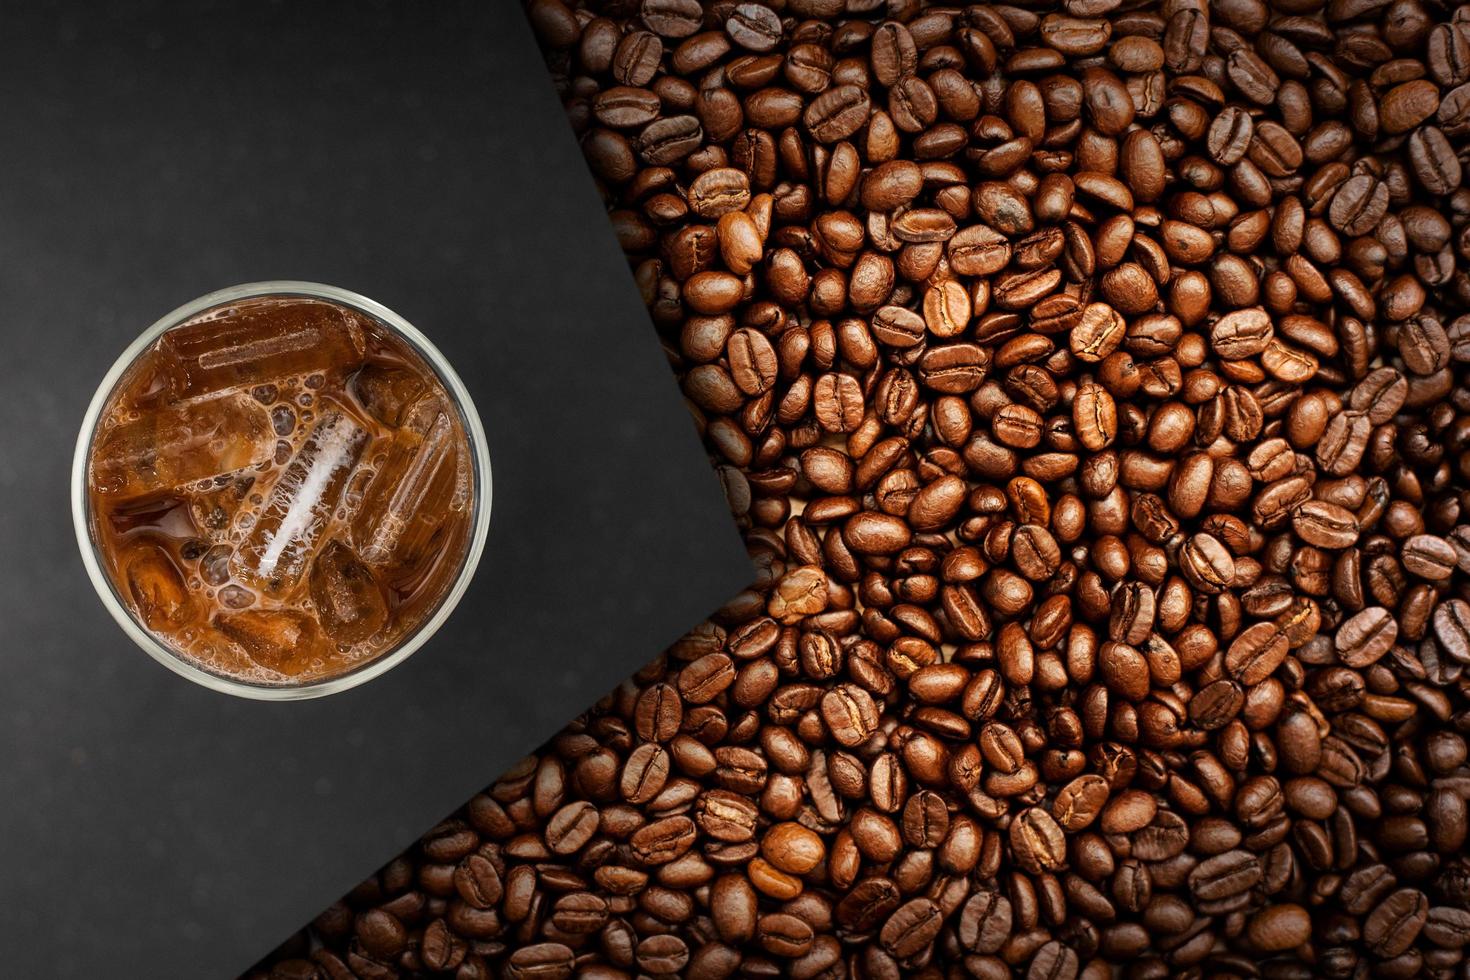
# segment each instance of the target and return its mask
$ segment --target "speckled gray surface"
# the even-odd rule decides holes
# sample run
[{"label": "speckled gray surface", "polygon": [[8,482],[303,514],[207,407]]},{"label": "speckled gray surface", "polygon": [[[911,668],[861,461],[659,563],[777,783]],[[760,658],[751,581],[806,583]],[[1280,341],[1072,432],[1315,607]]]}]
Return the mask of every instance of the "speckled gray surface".
[{"label": "speckled gray surface", "polygon": [[[7,135],[0,159],[0,289],[5,357],[0,358],[0,794],[0,940],[7,977],[227,977],[238,971],[743,585],[752,574],[516,3],[81,3],[8,6],[0,26],[0,75]],[[126,342],[161,313],[212,288],[266,277],[320,280],[363,292],[393,307],[428,333],[463,373],[484,416],[496,477],[489,547],[471,591],[441,634],[403,666],[363,688],[318,702],[276,705],[239,701],[198,688],[164,670],[128,642],[96,600],[75,550],[65,488],[75,432],[94,386]]]}]

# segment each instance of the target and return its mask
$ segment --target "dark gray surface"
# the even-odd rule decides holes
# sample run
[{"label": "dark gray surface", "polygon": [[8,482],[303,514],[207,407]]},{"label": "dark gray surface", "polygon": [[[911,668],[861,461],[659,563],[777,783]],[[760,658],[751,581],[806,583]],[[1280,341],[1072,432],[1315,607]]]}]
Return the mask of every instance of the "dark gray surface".
[{"label": "dark gray surface", "polygon": [[[751,572],[516,3],[176,3],[77,3],[7,4],[0,22],[0,76],[7,136],[0,160],[0,286],[3,296],[0,420],[0,747],[0,972],[9,977],[227,977],[240,970],[743,585]],[[463,374],[485,419],[496,486],[488,549],[474,585],[442,633],[404,665],[366,687],[317,702],[270,705],[216,695],[169,673],[127,642],[96,599],[76,553],[65,487],[75,432],[93,388],[122,347],[159,314],[217,286],[272,277],[330,282],[380,299],[429,334]]]}]

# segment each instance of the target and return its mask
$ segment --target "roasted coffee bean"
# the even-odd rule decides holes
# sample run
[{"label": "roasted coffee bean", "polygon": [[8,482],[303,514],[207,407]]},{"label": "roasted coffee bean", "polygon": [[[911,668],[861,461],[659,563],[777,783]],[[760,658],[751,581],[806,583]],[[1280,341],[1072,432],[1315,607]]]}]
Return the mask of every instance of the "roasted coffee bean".
[{"label": "roasted coffee bean", "polygon": [[1011,847],[1017,861],[1023,867],[1034,872],[1054,870],[1064,864],[1066,844],[1062,829],[1048,812],[1035,806],[1019,812],[1012,822],[1009,836]]},{"label": "roasted coffee bean", "polygon": [[1253,945],[1262,951],[1275,952],[1294,948],[1307,941],[1311,934],[1311,919],[1306,909],[1297,903],[1269,906],[1255,913],[1247,924],[1247,935]]},{"label": "roasted coffee bean", "polygon": [[1308,500],[1292,513],[1292,526],[1298,537],[1308,544],[1327,549],[1341,549],[1349,547],[1357,540],[1359,531],[1357,519],[1352,512],[1341,506],[1322,500]]},{"label": "roasted coffee bean", "polygon": [[1412,945],[1427,921],[1429,904],[1423,892],[1408,887],[1390,893],[1376,905],[1364,921],[1362,929],[1363,941],[1374,954],[1385,959],[1400,955]]},{"label": "roasted coffee bean", "polygon": [[974,953],[987,954],[997,952],[1011,935],[1013,921],[1012,904],[1005,896],[995,891],[977,890],[966,902],[960,912],[957,929],[959,938],[964,947]]},{"label": "roasted coffee bean", "polygon": [[1370,607],[1352,616],[1339,627],[1334,640],[1337,655],[1345,665],[1357,669],[1366,667],[1376,662],[1387,653],[1397,636],[1398,626],[1389,611],[1381,607]]},{"label": "roasted coffee bean", "polygon": [[1448,579],[1457,566],[1458,556],[1452,547],[1444,538],[1428,534],[1414,535],[1403,543],[1400,560],[1407,571],[1422,578],[1437,581]]},{"label": "roasted coffee bean", "polygon": [[1232,850],[1209,858],[1199,863],[1188,875],[1189,889],[1198,901],[1217,901],[1242,893],[1255,886],[1261,880],[1262,870],[1258,859],[1248,851]]},{"label": "roasted coffee bean", "polygon": [[1256,307],[1229,313],[1217,320],[1211,328],[1210,342],[1212,347],[1221,358],[1239,360],[1261,354],[1274,335],[1274,326],[1269,315],[1263,308]]},{"label": "roasted coffee bean", "polygon": [[907,958],[921,951],[932,943],[943,925],[944,913],[934,902],[927,898],[915,898],[896,909],[883,924],[879,934],[879,940],[884,949],[896,958]]},{"label": "roasted coffee bean", "polygon": [[1231,644],[1226,652],[1225,661],[1226,668],[1237,681],[1247,687],[1260,683],[1273,673],[1285,659],[1289,646],[1285,637],[1273,623],[1258,623],[1244,630]]}]

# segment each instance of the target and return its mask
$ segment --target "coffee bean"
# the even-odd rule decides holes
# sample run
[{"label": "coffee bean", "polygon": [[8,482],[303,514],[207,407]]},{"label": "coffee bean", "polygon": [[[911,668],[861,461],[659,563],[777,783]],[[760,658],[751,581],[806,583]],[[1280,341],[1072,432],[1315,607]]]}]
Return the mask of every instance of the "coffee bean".
[{"label": "coffee bean", "polygon": [[1295,904],[1272,905],[1254,914],[1247,926],[1247,934],[1252,944],[1261,951],[1272,952],[1290,949],[1307,941],[1311,934],[1311,920],[1306,908]]},{"label": "coffee bean", "polygon": [[1388,205],[1388,186],[1367,173],[1346,180],[1339,186],[1333,197],[1329,211],[1329,217],[1333,225],[1345,233],[1355,235],[1366,234],[1376,226],[1386,212]]},{"label": "coffee bean", "polygon": [[1385,959],[1400,955],[1412,945],[1427,921],[1429,904],[1425,894],[1412,888],[1402,888],[1388,895],[1376,905],[1363,923],[1362,931],[1363,941],[1376,955]]},{"label": "coffee bean", "polygon": [[821,143],[832,143],[848,138],[867,122],[870,106],[868,94],[862,89],[854,85],[843,85],[830,89],[808,104],[802,121],[814,139]]},{"label": "coffee bean", "polygon": [[1098,384],[1085,383],[1078,388],[1073,404],[1073,423],[1078,438],[1086,448],[1094,451],[1101,450],[1112,444],[1118,435],[1118,418],[1114,397],[1104,388]]},{"label": "coffee bean", "polygon": [[1218,319],[1211,328],[1210,342],[1213,349],[1222,357],[1233,360],[1239,360],[1260,354],[1274,335],[1274,327],[1268,314],[1260,306],[1249,309],[1233,311]]},{"label": "coffee bean", "polygon": [[1300,538],[1307,543],[1321,548],[1336,549],[1347,548],[1357,541],[1359,532],[1358,523],[1353,513],[1345,508],[1327,501],[1308,500],[1292,512],[1292,527]]},{"label": "coffee bean", "polygon": [[825,855],[821,839],[813,832],[795,822],[787,822],[776,825],[768,830],[761,843],[762,854],[777,868],[793,874],[805,874],[822,861]]},{"label": "coffee bean", "polygon": [[1092,303],[1085,308],[1080,321],[1072,328],[1070,342],[1072,353],[1081,360],[1091,362],[1100,362],[1119,347],[1126,329],[1123,319],[1111,306],[1103,303]]},{"label": "coffee bean", "polygon": [[571,948],[561,943],[548,942],[522,946],[510,954],[506,969],[506,976],[515,980],[546,980],[550,978],[564,978],[572,976],[576,957]]},{"label": "coffee bean", "polygon": [[879,934],[879,941],[887,952],[898,958],[906,958],[922,950],[934,940],[943,924],[943,913],[931,899],[921,897],[913,899],[896,909],[883,924]]},{"label": "coffee bean", "polygon": [[725,30],[734,43],[748,50],[763,52],[773,49],[780,43],[782,36],[782,27],[779,16],[768,7],[755,3],[745,3],[737,6],[725,23]]},{"label": "coffee bean", "polygon": [[1374,370],[1354,388],[1349,399],[1349,406],[1359,411],[1366,412],[1370,425],[1380,425],[1392,420],[1404,403],[1407,393],[1407,384],[1401,373],[1394,368],[1387,367]]},{"label": "coffee bean", "polygon": [[1055,939],[1045,943],[1038,949],[1027,970],[1027,980],[1074,980],[1079,974],[1080,965],[1078,955],[1074,949]]},{"label": "coffee bean", "polygon": [[493,862],[478,854],[471,854],[455,869],[454,880],[455,890],[465,902],[477,909],[491,909],[498,904],[503,894],[503,886],[499,872]]},{"label": "coffee bean", "polygon": [[1199,863],[1188,875],[1188,882],[1191,893],[1200,901],[1217,901],[1242,893],[1255,886],[1261,879],[1262,869],[1256,857],[1245,850],[1232,850],[1207,859]]},{"label": "coffee bean", "polygon": [[1458,557],[1449,543],[1442,537],[1426,534],[1413,536],[1403,543],[1401,559],[1405,569],[1415,575],[1434,581],[1448,579],[1457,565]]},{"label": "coffee bean", "polygon": [[1244,158],[1254,132],[1253,119],[1242,107],[1228,106],[1215,116],[1208,129],[1206,144],[1211,157],[1222,166],[1231,166]]},{"label": "coffee bean", "polygon": [[657,72],[664,50],[662,40],[655,34],[647,31],[635,30],[625,34],[617,45],[611,64],[612,77],[623,86],[639,87],[648,84]]},{"label": "coffee bean", "polygon": [[1359,669],[1373,664],[1386,654],[1397,636],[1398,626],[1388,611],[1381,607],[1370,607],[1354,615],[1339,627],[1334,642],[1338,657],[1348,666]]},{"label": "coffee bean", "polygon": [[1448,906],[1436,906],[1429,908],[1423,930],[1424,936],[1437,946],[1446,949],[1461,949],[1470,944],[1470,911]]},{"label": "coffee bean", "polygon": [[1091,824],[1099,815],[1109,796],[1109,788],[1105,779],[1094,774],[1085,774],[1075,778],[1060,790],[1052,806],[1052,813],[1063,830],[1070,832],[1080,831]]},{"label": "coffee bean", "polygon": [[874,336],[879,342],[891,347],[905,348],[914,346],[923,340],[927,326],[922,316],[910,310],[897,306],[885,306],[875,312],[871,328]]},{"label": "coffee bean", "polygon": [[862,422],[864,405],[862,391],[856,379],[846,373],[827,373],[817,379],[812,396],[813,413],[822,428],[832,432],[854,432]]},{"label": "coffee bean", "polygon": [[1058,869],[1066,860],[1066,844],[1062,829],[1047,811],[1037,807],[1031,807],[1019,812],[1012,821],[1009,836],[1011,847],[1017,861],[1022,867],[1035,873]]},{"label": "coffee bean", "polygon": [[959,940],[966,948],[975,953],[988,954],[998,951],[1011,934],[1013,920],[1012,905],[1005,896],[993,891],[977,890],[966,902],[961,911],[957,928]]},{"label": "coffee bean", "polygon": [[601,124],[617,129],[642,128],[658,118],[661,104],[657,94],[649,90],[633,86],[618,86],[599,93],[592,105],[593,113]]},{"label": "coffee bean", "polygon": [[555,854],[573,854],[590,840],[596,832],[599,817],[595,806],[585,800],[567,804],[550,817],[546,826],[545,836],[547,845]]},{"label": "coffee bean", "polygon": [[1379,106],[1380,125],[1387,134],[1395,134],[1407,132],[1432,116],[1439,107],[1440,95],[1438,86],[1426,79],[1416,79],[1394,86],[1381,96]]},{"label": "coffee bean", "polygon": [[1424,125],[1413,131],[1408,138],[1408,153],[1416,180],[1429,194],[1449,194],[1461,185],[1462,167],[1448,139],[1440,129],[1431,125]]},{"label": "coffee bean", "polygon": [[878,713],[871,696],[863,689],[847,683],[828,691],[821,699],[821,713],[834,739],[844,746],[856,746],[867,740],[875,730],[878,720]]},{"label": "coffee bean", "polygon": [[953,271],[960,275],[976,277],[991,275],[1003,269],[1010,260],[1012,253],[1009,241],[1004,234],[984,224],[978,224],[959,229],[946,241],[946,252]]},{"label": "coffee bean", "polygon": [[1233,584],[1235,576],[1235,561],[1223,544],[1212,535],[1201,533],[1192,536],[1180,549],[1179,558],[1180,568],[1191,584],[1205,592],[1218,593]]},{"label": "coffee bean", "polygon": [[1470,665],[1470,604],[1461,599],[1450,599],[1436,609],[1432,620],[1435,637],[1446,652],[1455,660]]},{"label": "coffee bean", "polygon": [[1346,475],[1358,466],[1367,447],[1369,431],[1371,424],[1367,416],[1361,412],[1347,411],[1334,416],[1329,423],[1316,448],[1316,461],[1328,474],[1339,476]]}]

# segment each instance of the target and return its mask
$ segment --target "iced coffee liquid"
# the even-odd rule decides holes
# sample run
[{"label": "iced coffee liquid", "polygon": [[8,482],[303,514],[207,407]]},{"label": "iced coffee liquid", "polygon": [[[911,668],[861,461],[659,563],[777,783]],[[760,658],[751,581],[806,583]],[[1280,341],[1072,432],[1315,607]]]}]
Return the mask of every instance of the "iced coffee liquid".
[{"label": "iced coffee liquid", "polygon": [[470,548],[474,490],[472,460],[461,413],[435,372],[405,340],[364,313],[319,299],[271,295],[219,306],[168,331],[129,367],[109,397],[92,438],[88,472],[91,528],[101,562],[118,596],[139,623],[178,655],[209,671],[256,684],[303,684],[350,672],[393,649],[428,619],[451,588]]}]

